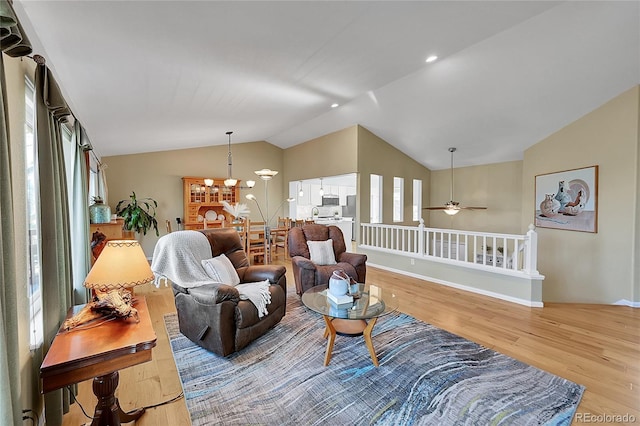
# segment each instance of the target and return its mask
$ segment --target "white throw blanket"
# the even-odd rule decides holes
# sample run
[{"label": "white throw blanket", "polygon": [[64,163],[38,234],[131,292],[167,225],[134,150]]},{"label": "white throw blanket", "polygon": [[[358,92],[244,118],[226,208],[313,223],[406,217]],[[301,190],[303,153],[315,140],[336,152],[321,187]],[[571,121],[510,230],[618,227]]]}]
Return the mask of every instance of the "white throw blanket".
[{"label": "white throw blanket", "polygon": [[[170,281],[184,288],[190,288],[213,284],[225,284],[215,282],[206,272],[201,264],[202,260],[212,258],[211,246],[206,236],[197,231],[176,231],[168,234],[160,238],[155,247],[151,267],[155,277],[154,283],[158,288],[162,282]],[[266,306],[270,303],[269,280],[256,283],[243,283],[236,286],[242,300],[250,300],[256,307],[260,318],[268,313]]]},{"label": "white throw blanket", "polygon": [[167,234],[159,239],[154,249],[151,268],[155,276],[154,282],[158,288],[162,281],[168,280],[184,288],[190,288],[216,283],[206,273],[201,263],[202,260],[212,258],[211,248],[207,237],[202,233],[195,231],[178,231]]},{"label": "white throw blanket", "polygon": [[258,317],[260,318],[268,314],[267,306],[271,301],[271,297],[269,289],[270,284],[268,280],[254,283],[245,283],[237,285],[235,289],[238,289],[240,295],[240,299],[245,300],[250,300],[256,307],[258,311]]}]

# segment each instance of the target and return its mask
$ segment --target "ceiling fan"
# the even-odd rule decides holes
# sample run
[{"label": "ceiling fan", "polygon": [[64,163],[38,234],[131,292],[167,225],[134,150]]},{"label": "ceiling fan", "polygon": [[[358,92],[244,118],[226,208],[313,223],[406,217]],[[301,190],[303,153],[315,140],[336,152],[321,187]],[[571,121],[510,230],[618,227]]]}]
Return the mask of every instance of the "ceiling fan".
[{"label": "ceiling fan", "polygon": [[456,150],[455,146],[448,149],[451,154],[451,175],[450,200],[444,206],[438,207],[426,207],[422,209],[429,210],[443,210],[446,214],[450,215],[454,215],[458,213],[461,209],[472,210],[481,210],[488,209],[485,207],[463,207],[459,205],[459,202],[453,201],[454,197],[453,193],[454,183],[454,173],[453,158],[453,154]]}]

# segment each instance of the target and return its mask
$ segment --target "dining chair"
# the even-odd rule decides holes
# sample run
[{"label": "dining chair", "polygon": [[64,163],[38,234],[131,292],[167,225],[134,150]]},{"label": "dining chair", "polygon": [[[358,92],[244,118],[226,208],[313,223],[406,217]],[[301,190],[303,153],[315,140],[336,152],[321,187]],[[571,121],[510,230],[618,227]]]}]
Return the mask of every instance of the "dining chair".
[{"label": "dining chair", "polygon": [[[292,221],[291,218],[285,217],[278,217],[276,227],[271,229],[270,233],[271,237],[271,249],[272,247],[271,255],[272,259],[282,256],[284,259],[288,259],[288,236]],[[278,252],[280,247],[283,252]]]},{"label": "dining chair", "polygon": [[254,263],[268,263],[267,254],[267,248],[265,242],[265,234],[264,232],[265,222],[254,222],[247,219],[247,254],[250,260]]}]

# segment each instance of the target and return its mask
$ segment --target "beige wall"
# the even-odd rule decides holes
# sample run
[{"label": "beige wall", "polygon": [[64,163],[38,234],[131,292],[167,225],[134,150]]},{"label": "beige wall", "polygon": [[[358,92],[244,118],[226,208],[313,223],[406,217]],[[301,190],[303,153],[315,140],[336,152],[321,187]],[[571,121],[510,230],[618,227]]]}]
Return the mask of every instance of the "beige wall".
[{"label": "beige wall", "polygon": [[[412,221],[413,179],[422,180],[422,206],[429,206],[429,190],[431,183],[431,172],[426,168],[411,158],[389,144],[362,126],[358,126],[358,170],[359,174],[358,193],[358,216],[361,222],[366,223],[370,222],[370,174],[383,175],[383,223],[393,224],[393,205],[392,201],[393,187],[393,177],[399,177],[404,178],[404,221],[397,224],[417,226],[418,222]],[[423,214],[425,225],[429,226],[429,219]]]},{"label": "beige wall", "polygon": [[358,134],[356,125],[302,143],[284,150],[283,154],[284,164],[284,183],[306,179],[340,175],[357,172],[357,142]]},{"label": "beige wall", "polygon": [[[183,218],[182,176],[227,177],[227,145],[209,147],[105,157],[101,161],[107,165],[108,203],[114,213],[118,200],[127,199],[133,190],[138,197],[149,197],[158,201],[157,218],[159,224],[160,236],[165,235],[165,220],[170,219],[173,230],[177,229],[175,218]],[[232,144],[233,168],[233,177],[241,180],[243,186],[246,180],[256,180],[256,185],[253,190],[240,189],[241,203],[246,203],[251,211],[250,219],[261,220],[254,202],[245,199],[246,194],[253,193],[264,210],[265,206],[265,184],[253,173],[257,169],[268,168],[282,172],[283,162],[281,149],[261,140],[260,142]],[[284,199],[282,173],[278,173],[268,185],[270,212]],[[147,256],[151,256],[158,237],[152,232],[144,236],[137,236]]]},{"label": "beige wall", "polygon": [[622,299],[639,302],[637,270],[638,266],[638,214],[639,130],[639,85],[622,94],[525,151],[522,188],[522,227],[531,222],[534,214],[534,180],[536,175],[558,171],[599,165],[598,200],[598,233],[591,233],[539,228],[539,271],[546,276],[543,288],[544,301],[561,302],[580,302],[613,303]]},{"label": "beige wall", "polygon": [[[25,182],[24,167],[12,167],[13,207],[13,219],[16,237],[15,255],[17,271],[15,289],[18,302],[18,324],[8,324],[9,327],[17,327],[19,338],[19,361],[20,365],[22,406],[37,410],[42,407],[42,399],[39,394],[39,362],[35,353],[30,352],[30,338],[29,301],[27,291],[27,262],[28,257],[26,213]],[[34,79],[35,63],[31,60],[11,58],[3,54],[7,92],[11,157],[12,164],[25,164],[25,146],[24,135],[25,105],[24,101],[25,93],[25,75],[29,75],[33,83]]]},{"label": "beige wall", "polygon": [[[508,162],[469,167],[455,168],[454,173],[454,201],[459,201],[461,206],[472,206],[487,207],[487,210],[464,210],[453,216],[448,215],[441,211],[425,211],[430,217],[430,226],[436,228],[455,229],[501,233],[522,234],[526,232],[527,227],[521,228],[522,161]],[[442,206],[450,199],[451,175],[450,169],[431,171],[430,197],[432,202],[431,206]]]}]

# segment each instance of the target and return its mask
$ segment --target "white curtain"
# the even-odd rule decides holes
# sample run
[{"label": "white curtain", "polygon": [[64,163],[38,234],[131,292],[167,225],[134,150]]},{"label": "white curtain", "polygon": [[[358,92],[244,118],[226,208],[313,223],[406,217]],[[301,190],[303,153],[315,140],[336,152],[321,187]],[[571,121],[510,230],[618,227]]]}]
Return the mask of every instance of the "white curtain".
[{"label": "white curtain", "polygon": [[89,301],[89,291],[83,285],[85,278],[89,272],[91,259],[90,248],[88,201],[88,177],[86,152],[91,146],[83,126],[76,120],[74,126],[71,148],[73,152],[70,158],[73,163],[69,165],[70,178],[67,183],[69,189],[71,252],[73,262],[72,267],[74,294],[74,304],[83,304]]}]

